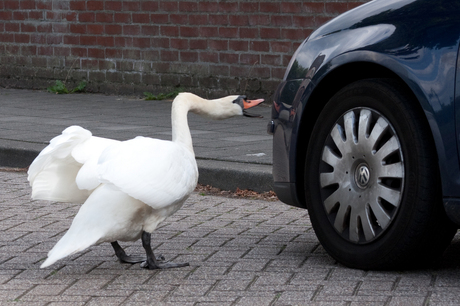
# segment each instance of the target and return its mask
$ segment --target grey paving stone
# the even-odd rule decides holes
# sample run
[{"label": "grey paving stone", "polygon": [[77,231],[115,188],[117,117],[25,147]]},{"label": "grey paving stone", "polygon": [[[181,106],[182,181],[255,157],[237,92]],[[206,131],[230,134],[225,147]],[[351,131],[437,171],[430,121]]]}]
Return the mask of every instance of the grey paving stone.
[{"label": "grey paving stone", "polygon": [[138,303],[137,305],[139,305],[139,303],[143,304],[154,304],[158,301],[161,300],[169,294],[170,294],[170,291],[166,290],[146,290],[144,291],[139,291],[132,294],[126,301],[126,303]]},{"label": "grey paving stone", "polygon": [[309,301],[311,300],[314,294],[314,291],[303,290],[301,291],[287,292],[283,292],[276,302],[275,305],[304,305]]},{"label": "grey paving stone", "polygon": [[0,293],[1,301],[4,303],[9,303],[19,301],[19,297],[21,297],[27,291],[23,290],[4,290],[0,289]]},{"label": "grey paving stone", "polygon": [[276,297],[277,299],[277,294],[275,293],[273,294],[270,295],[272,296],[268,296],[248,297],[243,297],[234,305],[255,305],[253,306],[262,305],[268,305],[275,300]]},{"label": "grey paving stone", "polygon": [[213,290],[218,291],[243,291],[250,286],[250,285],[253,281],[253,279],[225,279],[218,282],[218,283]]},{"label": "grey paving stone", "polygon": [[416,305],[423,305],[425,300],[425,298],[421,297],[392,297],[390,301],[387,305],[392,306],[397,306]]},{"label": "grey paving stone", "polygon": [[85,304],[86,305],[97,306],[101,305],[114,306],[121,305],[127,299],[124,297],[103,297],[97,296],[99,297],[92,297],[90,301]]}]

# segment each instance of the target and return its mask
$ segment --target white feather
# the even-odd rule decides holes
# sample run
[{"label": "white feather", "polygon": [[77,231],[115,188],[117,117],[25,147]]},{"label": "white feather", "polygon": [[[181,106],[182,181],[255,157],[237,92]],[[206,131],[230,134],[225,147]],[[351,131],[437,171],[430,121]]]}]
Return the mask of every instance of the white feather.
[{"label": "white feather", "polygon": [[114,144],[119,143],[119,141],[103,138],[93,136],[89,139],[77,147],[72,151],[72,155],[75,159],[79,163],[83,164],[77,175],[76,179],[76,183],[79,189],[93,190],[101,184],[98,178],[97,165],[100,156],[105,149]]},{"label": "white feather", "polygon": [[65,129],[62,134],[52,139],[47,147],[45,147],[29,167],[28,174],[28,179],[32,188],[32,198],[53,201],[83,203],[88,197],[93,189],[95,189],[99,184],[95,170],[99,156],[106,147],[119,141],[91,136],[91,132],[78,126],[72,126]]},{"label": "white feather", "polygon": [[41,268],[47,267],[62,258],[79,252],[93,245],[118,240],[125,241],[138,240],[145,222],[157,224],[163,219],[160,218],[152,219],[154,216],[149,208],[141,202],[130,197],[113,186],[107,185],[102,185],[95,190],[81,207],[73,221],[70,228],[48,254],[48,258],[41,266]]},{"label": "white feather", "polygon": [[97,169],[101,183],[111,183],[125,193],[155,209],[162,208],[176,202],[181,201],[193,191],[197,183],[198,171],[194,155],[180,144],[169,141],[142,137],[137,138],[115,144],[107,148],[100,157]]}]

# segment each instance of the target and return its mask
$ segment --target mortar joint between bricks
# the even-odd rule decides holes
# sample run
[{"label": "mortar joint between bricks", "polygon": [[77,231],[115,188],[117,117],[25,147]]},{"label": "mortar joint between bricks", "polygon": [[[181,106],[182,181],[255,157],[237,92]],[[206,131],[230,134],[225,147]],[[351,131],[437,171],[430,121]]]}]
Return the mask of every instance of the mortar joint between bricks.
[{"label": "mortar joint between bricks", "polygon": [[215,289],[213,288],[216,288],[220,281],[221,280],[216,280],[204,294],[204,296],[208,296],[212,291],[213,290]]},{"label": "mortar joint between bricks", "polygon": [[313,294],[310,300],[311,302],[312,300],[312,302],[316,300],[316,298],[320,293],[323,290],[324,286],[325,285],[318,285],[317,288]]},{"label": "mortar joint between bricks", "polygon": [[254,277],[245,288],[244,291],[248,291],[253,284],[259,279],[259,276],[258,275],[254,276]]}]

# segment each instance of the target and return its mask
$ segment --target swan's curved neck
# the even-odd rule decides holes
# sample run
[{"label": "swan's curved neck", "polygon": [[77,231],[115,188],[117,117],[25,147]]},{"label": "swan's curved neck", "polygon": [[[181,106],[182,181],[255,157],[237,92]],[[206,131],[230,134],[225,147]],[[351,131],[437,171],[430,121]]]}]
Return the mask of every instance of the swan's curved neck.
[{"label": "swan's curved neck", "polygon": [[192,139],[188,123],[187,115],[189,111],[214,119],[223,119],[243,114],[242,108],[238,104],[232,103],[238,96],[230,96],[213,100],[207,100],[190,93],[180,93],[174,100],[172,106],[172,141],[183,144],[185,146],[193,153]]},{"label": "swan's curved neck", "polygon": [[173,102],[172,107],[171,117],[172,127],[172,141],[175,142],[180,143],[187,147],[194,154],[192,140],[190,129],[188,125],[188,120],[187,115],[189,111],[191,106],[191,102],[187,99],[179,95]]},{"label": "swan's curved neck", "polygon": [[172,106],[171,121],[172,119],[172,141],[183,145],[189,149],[193,153],[194,153],[191,134],[190,129],[188,125],[188,120],[187,115],[189,111],[200,113],[205,112],[206,114],[206,110],[209,106],[209,101],[190,93],[180,93],[174,100]]}]

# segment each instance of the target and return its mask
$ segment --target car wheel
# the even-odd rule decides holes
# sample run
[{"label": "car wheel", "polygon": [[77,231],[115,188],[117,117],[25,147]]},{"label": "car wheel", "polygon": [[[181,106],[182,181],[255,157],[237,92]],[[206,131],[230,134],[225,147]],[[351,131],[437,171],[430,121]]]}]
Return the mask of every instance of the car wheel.
[{"label": "car wheel", "polygon": [[370,79],[355,82],[342,89],[330,99],[319,116],[314,128],[307,152],[305,170],[305,189],[307,205],[313,227],[321,243],[331,256],[341,263],[353,268],[370,269],[408,268],[430,263],[439,257],[450,242],[457,229],[448,219],[443,208],[437,157],[431,132],[422,111],[416,107],[416,101],[395,81],[387,79]]}]

